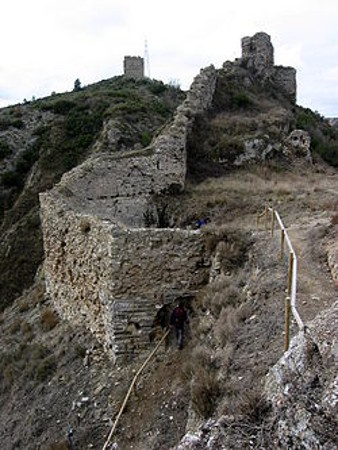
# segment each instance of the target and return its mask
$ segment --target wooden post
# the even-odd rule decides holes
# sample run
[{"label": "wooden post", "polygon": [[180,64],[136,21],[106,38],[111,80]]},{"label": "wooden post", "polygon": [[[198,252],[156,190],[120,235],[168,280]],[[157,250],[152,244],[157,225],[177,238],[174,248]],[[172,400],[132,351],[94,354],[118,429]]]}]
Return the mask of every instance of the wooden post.
[{"label": "wooden post", "polygon": [[293,252],[290,252],[289,255],[289,267],[288,271],[287,288],[287,295],[290,296],[291,292],[292,282],[293,264]]},{"label": "wooden post", "polygon": [[284,248],[285,234],[285,230],[283,229],[281,229],[281,255],[280,255],[282,260],[284,256]]},{"label": "wooden post", "polygon": [[290,334],[290,296],[288,296],[286,297],[285,306],[285,350],[286,352],[289,348]]},{"label": "wooden post", "polygon": [[271,227],[271,236],[275,235],[274,234],[275,218],[275,213],[273,208],[272,207],[272,212]]}]

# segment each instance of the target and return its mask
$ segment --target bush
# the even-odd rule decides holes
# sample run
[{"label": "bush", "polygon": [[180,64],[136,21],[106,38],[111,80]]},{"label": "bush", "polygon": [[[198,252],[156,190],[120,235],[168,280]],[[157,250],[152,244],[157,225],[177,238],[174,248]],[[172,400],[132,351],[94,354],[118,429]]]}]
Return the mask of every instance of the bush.
[{"label": "bush", "polygon": [[21,384],[28,381],[31,382],[44,382],[53,375],[57,367],[56,361],[54,356],[50,354],[49,350],[44,346],[36,344],[29,344],[24,343],[10,351],[0,353],[0,386],[3,390],[7,390],[16,382]]},{"label": "bush", "polygon": [[58,324],[59,320],[57,315],[54,311],[49,308],[47,308],[43,311],[42,311],[40,319],[42,327],[44,331],[49,331],[51,330]]},{"label": "bush", "polygon": [[1,177],[1,185],[5,188],[17,188],[21,189],[23,185],[23,180],[21,175],[17,172],[13,170],[9,170],[11,171],[4,172]]},{"label": "bush", "polygon": [[193,409],[197,413],[202,417],[206,419],[211,416],[214,411],[219,396],[221,392],[220,385],[217,379],[215,371],[209,371],[202,367],[195,374],[195,378],[192,384],[191,395]]},{"label": "bush", "polygon": [[152,138],[151,134],[148,131],[144,131],[141,136],[141,143],[143,147],[147,147],[151,142]]},{"label": "bush", "polygon": [[76,105],[76,103],[72,101],[64,99],[59,99],[61,100],[54,101],[43,105],[42,108],[43,110],[47,110],[51,111],[56,114],[64,115],[68,114],[70,110],[74,108]]},{"label": "bush", "polygon": [[6,142],[0,141],[0,160],[4,159],[12,153],[12,151],[8,143]]},{"label": "bush", "polygon": [[238,326],[238,322],[237,309],[231,306],[222,309],[221,313],[215,325],[214,334],[219,344],[223,347],[229,342],[230,342]]},{"label": "bush", "polygon": [[236,108],[245,108],[252,105],[253,103],[249,96],[244,92],[238,92],[233,95],[232,100],[233,106]]}]

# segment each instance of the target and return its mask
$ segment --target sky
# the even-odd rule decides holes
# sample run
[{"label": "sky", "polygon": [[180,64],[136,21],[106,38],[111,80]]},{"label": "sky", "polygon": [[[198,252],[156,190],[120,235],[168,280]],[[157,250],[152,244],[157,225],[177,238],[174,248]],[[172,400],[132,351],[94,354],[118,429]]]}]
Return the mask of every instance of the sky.
[{"label": "sky", "polygon": [[211,64],[220,69],[225,61],[241,57],[241,38],[263,31],[269,34],[274,47],[275,65],[293,66],[297,71],[297,104],[310,108],[327,117],[338,117],[338,0],[117,0],[0,0],[0,107],[29,100],[72,90],[75,80],[79,77],[82,87],[123,73],[123,59],[125,55],[145,57],[145,41],[148,49],[149,67],[146,63],[146,75],[166,83],[179,83],[182,89],[187,90],[200,69]]}]

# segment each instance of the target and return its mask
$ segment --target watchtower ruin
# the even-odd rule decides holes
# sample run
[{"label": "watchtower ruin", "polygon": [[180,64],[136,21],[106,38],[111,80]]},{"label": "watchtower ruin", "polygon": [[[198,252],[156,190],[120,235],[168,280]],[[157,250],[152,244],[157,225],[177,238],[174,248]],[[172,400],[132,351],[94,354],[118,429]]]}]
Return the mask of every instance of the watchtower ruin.
[{"label": "watchtower ruin", "polygon": [[296,80],[296,71],[293,67],[277,66],[274,65],[274,49],[269,35],[263,32],[259,32],[251,37],[245,37],[241,39],[242,49],[242,56],[239,60],[239,64],[252,72],[264,82],[267,81],[281,90],[292,102],[296,102],[296,93],[297,89]]},{"label": "watchtower ruin", "polygon": [[124,75],[129,78],[139,79],[144,78],[144,60],[142,57],[132,56],[125,56],[124,59]]}]

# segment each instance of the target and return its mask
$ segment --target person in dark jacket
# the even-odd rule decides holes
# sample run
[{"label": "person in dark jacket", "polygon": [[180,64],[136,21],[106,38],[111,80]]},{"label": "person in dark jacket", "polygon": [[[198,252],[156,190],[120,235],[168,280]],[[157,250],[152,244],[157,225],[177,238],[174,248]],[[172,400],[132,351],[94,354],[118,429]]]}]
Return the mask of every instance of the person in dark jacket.
[{"label": "person in dark jacket", "polygon": [[181,349],[183,348],[183,343],[184,327],[185,323],[189,323],[186,311],[185,312],[183,300],[182,302],[181,300],[177,306],[176,306],[172,312],[170,319],[170,327],[171,329],[175,328],[177,340],[178,348]]}]

